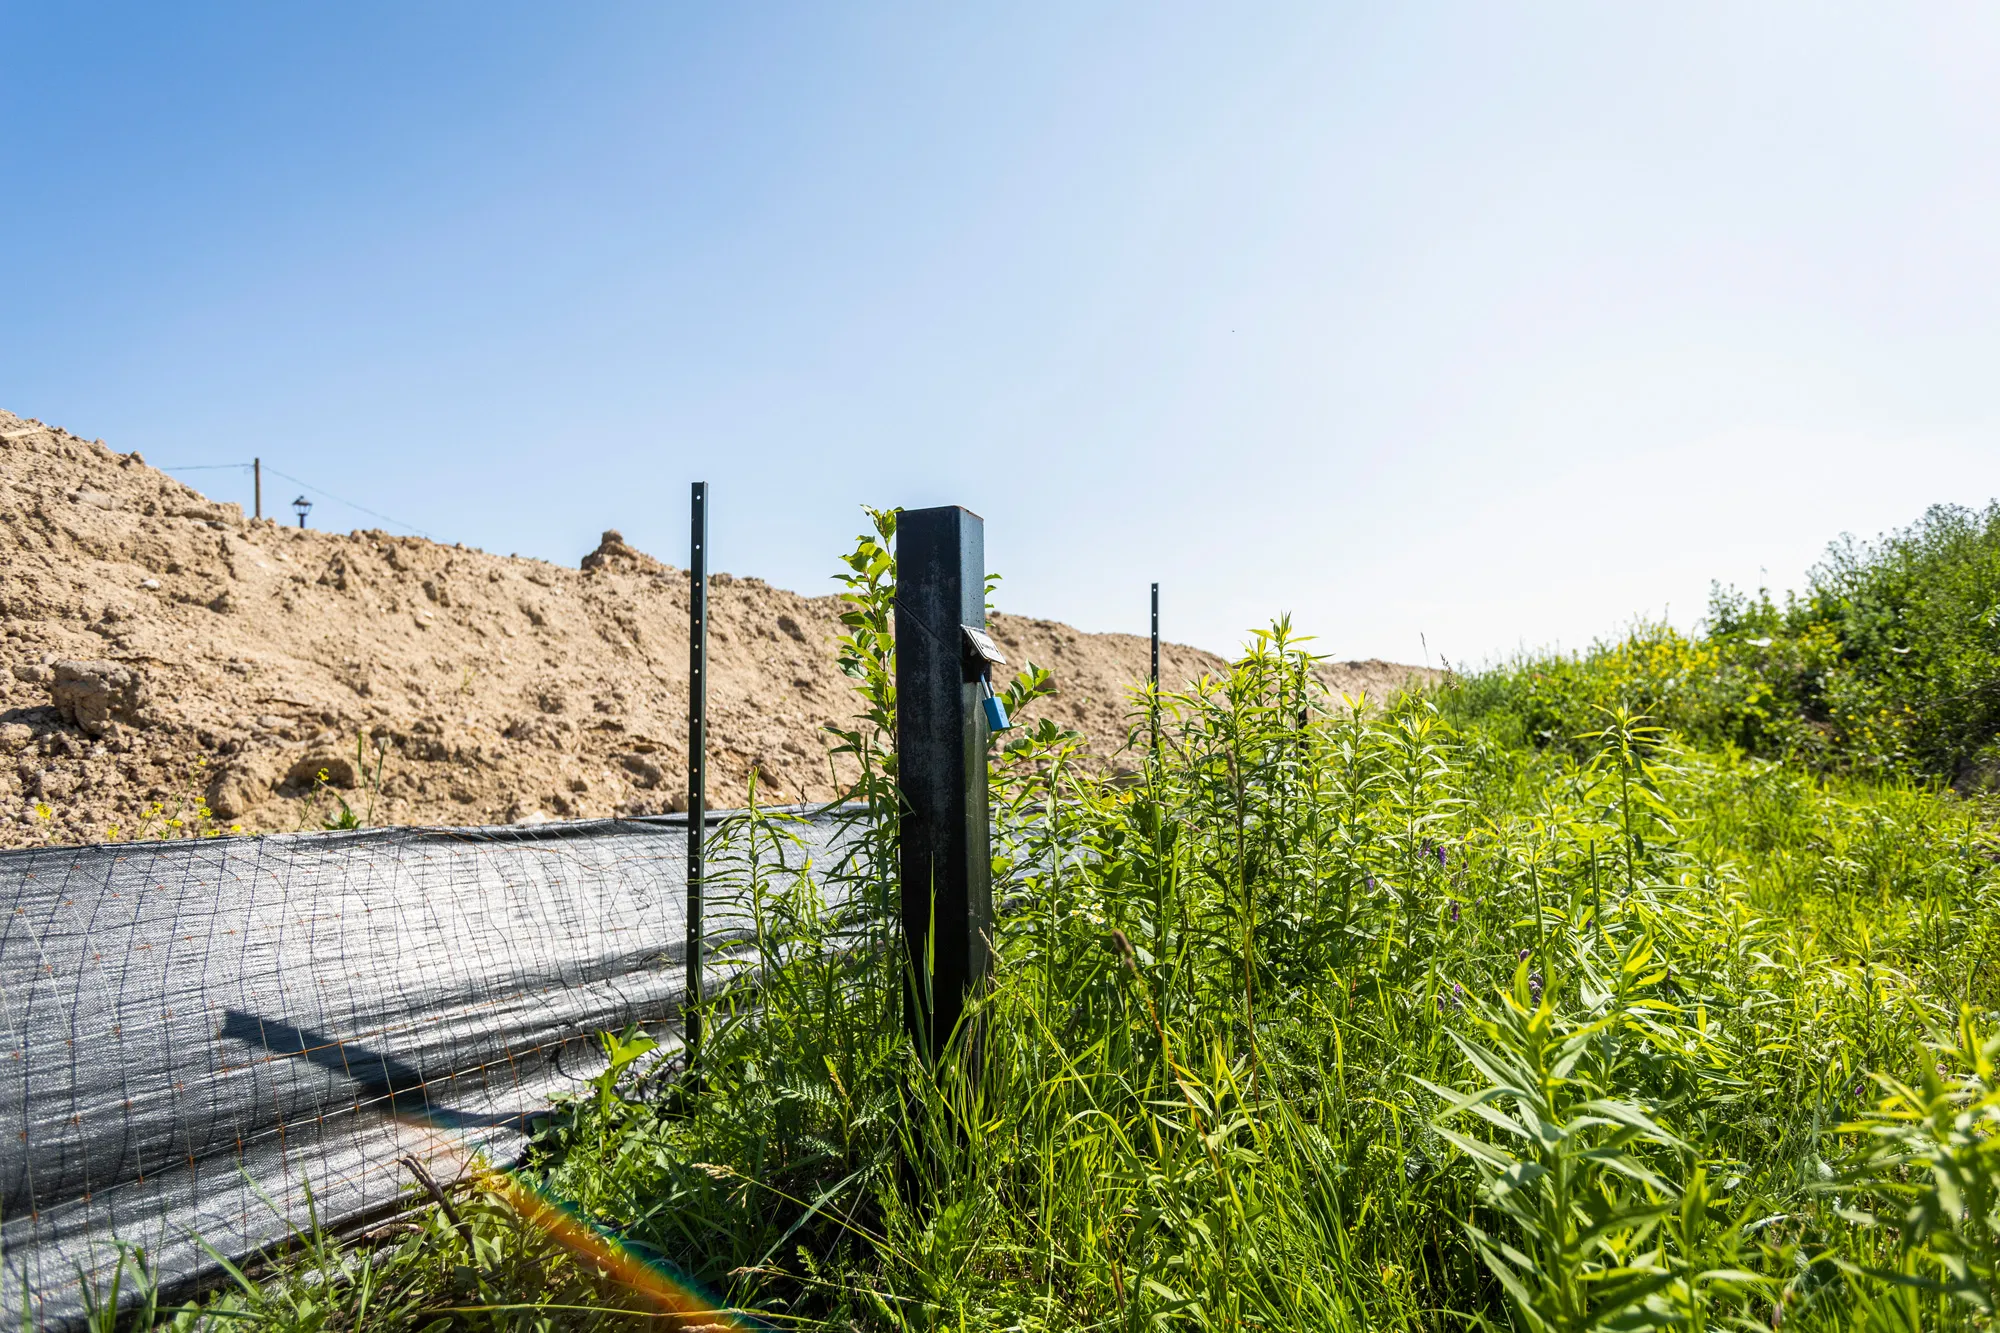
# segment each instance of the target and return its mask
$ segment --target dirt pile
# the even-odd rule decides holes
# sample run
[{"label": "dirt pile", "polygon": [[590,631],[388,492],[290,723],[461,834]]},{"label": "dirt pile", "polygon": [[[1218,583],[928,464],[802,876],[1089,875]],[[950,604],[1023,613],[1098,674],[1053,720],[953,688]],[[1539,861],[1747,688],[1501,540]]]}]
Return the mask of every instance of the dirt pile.
[{"label": "dirt pile", "polygon": [[[223,824],[258,832],[316,826],[345,798],[374,824],[485,823],[658,811],[684,803],[687,577],[608,533],[578,570],[370,530],[337,535],[254,520],[107,446],[0,411],[0,847],[153,832],[204,797]],[[849,683],[833,663],[840,604],[724,573],[713,576],[710,623],[711,802],[739,803],[753,770],[767,799],[822,799],[834,791],[822,729],[851,713]],[[1099,756],[1114,757],[1126,739],[1128,688],[1146,673],[1147,642],[1138,636],[1086,634],[1050,621],[997,614],[993,634],[1014,663],[1032,660],[1053,669],[1061,691],[1045,711],[1085,733]],[[1334,688],[1381,696],[1423,670],[1372,661],[1327,667]],[[1212,653],[1163,644],[1162,677],[1172,686],[1225,665]]]}]

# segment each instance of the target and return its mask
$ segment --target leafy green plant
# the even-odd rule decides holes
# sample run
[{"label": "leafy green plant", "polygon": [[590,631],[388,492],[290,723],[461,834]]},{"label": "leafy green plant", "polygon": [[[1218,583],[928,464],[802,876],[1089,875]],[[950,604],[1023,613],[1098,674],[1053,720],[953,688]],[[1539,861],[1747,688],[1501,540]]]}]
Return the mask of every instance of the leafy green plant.
[{"label": "leafy green plant", "polygon": [[[1987,1321],[2000,1314],[2000,1079],[2000,1034],[1988,1035],[1972,1012],[1962,1013],[1954,1043],[1929,1045],[1918,1052],[1915,1082],[1876,1074],[1886,1096],[1854,1126],[1871,1144],[1849,1176],[1849,1185],[1895,1208],[1900,1247],[1895,1267],[1861,1266],[1869,1276],[1942,1302],[1956,1303]],[[1872,1226],[1874,1216],[1856,1212],[1855,1220]]]},{"label": "leafy green plant", "polygon": [[1619,1029],[1629,1026],[1632,994],[1662,980],[1648,942],[1639,937],[1617,963],[1619,984],[1606,986],[1586,968],[1578,987],[1592,1016],[1575,1020],[1558,1015],[1553,989],[1542,995],[1524,957],[1496,1007],[1474,1006],[1484,1042],[1453,1033],[1451,1038],[1484,1085],[1460,1095],[1426,1083],[1450,1102],[1445,1121],[1469,1114],[1504,1137],[1477,1137],[1441,1126],[1439,1133],[1476,1164],[1487,1203],[1508,1228],[1502,1236],[1468,1221],[1467,1232],[1507,1295],[1519,1324],[1535,1331],[1704,1327],[1723,1288],[1753,1290],[1770,1284],[1737,1266],[1740,1227],[1713,1227],[1706,1171],[1697,1167],[1685,1189],[1662,1173],[1694,1150],[1631,1097],[1615,1095],[1635,1082],[1621,1072]]},{"label": "leafy green plant", "polygon": [[596,1095],[596,1110],[601,1117],[609,1117],[616,1095],[616,1087],[620,1079],[635,1062],[658,1048],[658,1042],[634,1025],[621,1034],[606,1032],[598,1034],[606,1060],[606,1068],[589,1081]]}]

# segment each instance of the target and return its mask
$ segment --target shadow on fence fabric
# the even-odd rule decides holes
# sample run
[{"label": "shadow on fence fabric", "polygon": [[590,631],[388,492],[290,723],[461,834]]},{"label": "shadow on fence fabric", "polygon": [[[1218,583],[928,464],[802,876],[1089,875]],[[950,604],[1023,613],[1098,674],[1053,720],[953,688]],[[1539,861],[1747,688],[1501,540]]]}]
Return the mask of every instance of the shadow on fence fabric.
[{"label": "shadow on fence fabric", "polygon": [[[142,1247],[165,1289],[186,1288],[217,1270],[203,1243],[236,1260],[310,1225],[342,1226],[394,1210],[402,1193],[401,1154],[455,1170],[476,1154],[504,1163],[519,1154],[529,1117],[598,1068],[596,1032],[638,1023],[676,1027],[684,977],[685,817],[490,829],[387,830],[0,852],[0,1111],[0,1312],[60,1327],[82,1314],[84,1284],[108,1278],[122,1243]],[[840,817],[821,814],[798,826],[806,853],[824,867],[847,842]],[[715,930],[707,950],[726,953],[743,932]]]}]

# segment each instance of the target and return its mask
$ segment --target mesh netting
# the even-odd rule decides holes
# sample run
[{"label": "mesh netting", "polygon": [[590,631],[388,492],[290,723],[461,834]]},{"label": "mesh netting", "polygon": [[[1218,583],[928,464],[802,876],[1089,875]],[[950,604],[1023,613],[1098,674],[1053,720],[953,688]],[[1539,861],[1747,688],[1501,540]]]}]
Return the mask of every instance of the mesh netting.
[{"label": "mesh netting", "polygon": [[[684,992],[686,848],[684,816],[497,829],[395,830],[0,852],[0,874],[11,908],[0,922],[1,1242],[4,1317],[62,1325],[81,1313],[87,1284],[103,1284],[124,1245],[141,1247],[166,1290],[186,1290],[217,1270],[208,1247],[235,1260],[313,1224],[340,1228],[396,1209],[410,1177],[397,1159],[410,1154],[449,1175],[477,1155],[501,1164],[519,1155],[531,1116],[602,1067],[595,1033],[643,1022],[671,1044]],[[803,839],[783,854],[795,870],[805,855],[824,867],[851,844],[842,817],[820,813],[794,827]],[[723,956],[743,938],[725,907],[712,920],[707,951]]]}]

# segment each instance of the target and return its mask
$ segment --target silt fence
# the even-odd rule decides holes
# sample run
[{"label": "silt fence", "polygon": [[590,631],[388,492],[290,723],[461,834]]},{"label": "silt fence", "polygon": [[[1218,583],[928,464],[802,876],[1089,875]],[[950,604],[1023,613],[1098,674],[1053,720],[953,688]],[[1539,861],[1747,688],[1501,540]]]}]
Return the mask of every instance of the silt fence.
[{"label": "silt fence", "polygon": [[[602,1068],[596,1033],[642,1023],[673,1044],[684,998],[686,850],[684,815],[504,828],[401,829],[0,852],[0,1318],[58,1327],[76,1323],[91,1285],[105,1283],[124,1249],[141,1248],[166,1293],[190,1291],[217,1274],[216,1253],[238,1261],[313,1225],[339,1230],[396,1211],[410,1181],[405,1155],[448,1177],[476,1158],[503,1165],[520,1155],[533,1117]],[[778,877],[814,868],[814,882],[839,884],[837,865],[859,844],[850,812],[800,812],[796,840],[758,841]],[[727,884],[709,918],[704,952],[723,967],[745,937],[727,909]]]}]

